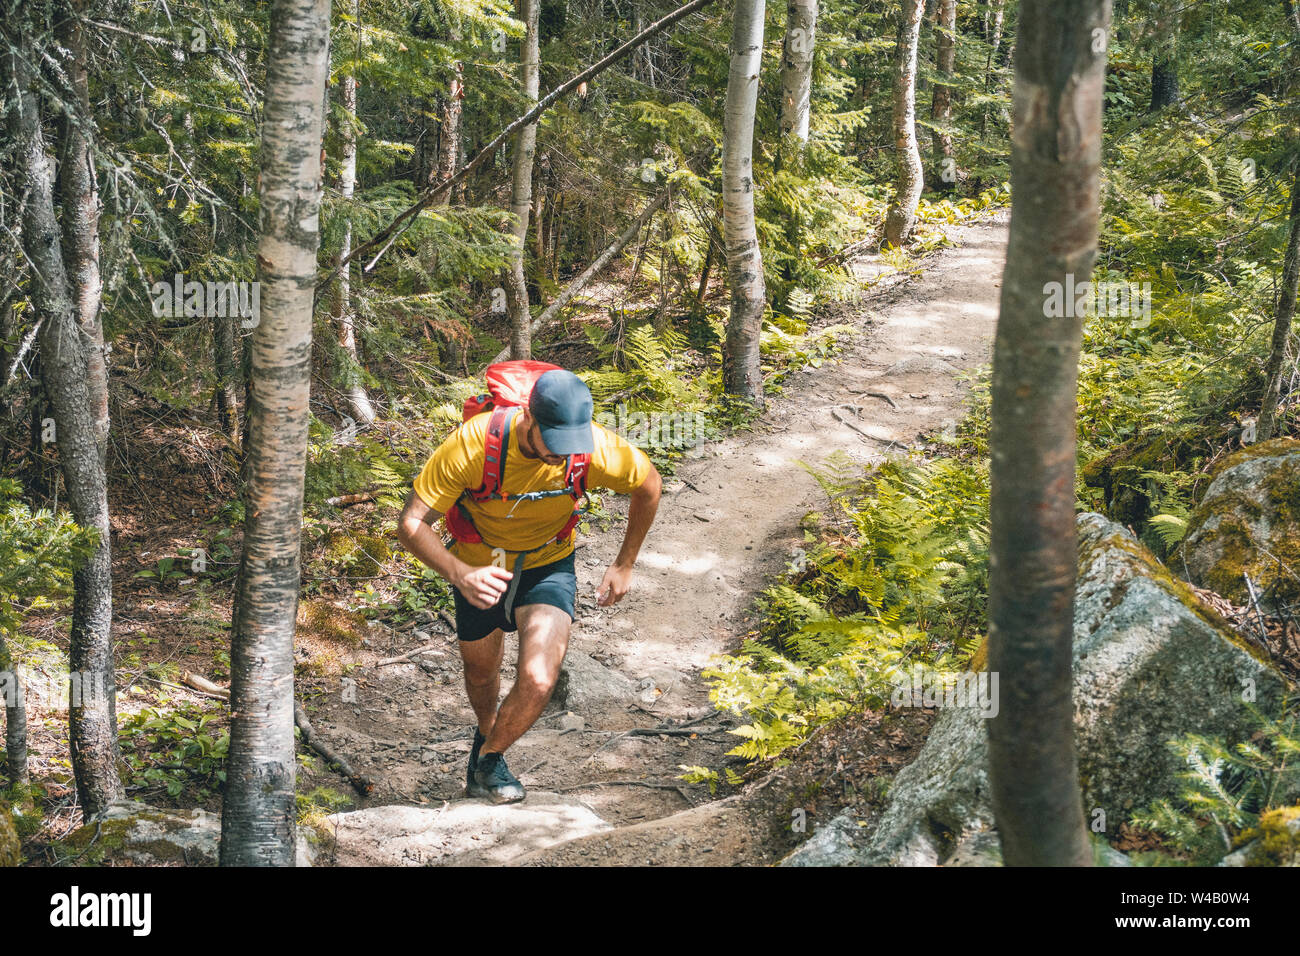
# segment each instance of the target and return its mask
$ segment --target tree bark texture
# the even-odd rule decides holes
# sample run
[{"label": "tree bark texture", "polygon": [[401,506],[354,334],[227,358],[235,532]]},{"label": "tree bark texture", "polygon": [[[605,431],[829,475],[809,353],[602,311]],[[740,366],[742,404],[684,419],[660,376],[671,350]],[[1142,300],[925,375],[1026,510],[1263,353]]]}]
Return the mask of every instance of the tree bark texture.
[{"label": "tree bark texture", "polygon": [[991,571],[989,595],[989,667],[1000,679],[1000,710],[988,725],[993,805],[1006,865],[1088,865],[1091,859],[1080,796],[1074,740],[1071,670],[1075,582],[1077,566],[1074,496],[1077,373],[1083,317],[1072,308],[1064,318],[1047,318],[1049,283],[1088,282],[1097,256],[1101,126],[1110,0],[1027,0],[1022,6],[1013,97],[1012,184],[1013,210],[994,351],[991,423]]},{"label": "tree bark texture", "polygon": [[730,289],[730,312],[725,342],[723,378],[725,390],[761,408],[764,402],[760,357],[760,332],[766,297],[762,258],[755,223],[752,151],[764,29],[765,0],[735,0],[728,83],[725,103],[722,172],[724,230]]},{"label": "tree bark texture", "polygon": [[915,214],[923,186],[923,168],[915,126],[915,94],[919,38],[923,8],[923,0],[903,0],[898,32],[893,110],[893,128],[897,157],[896,193],[886,216],[884,235],[887,245],[900,246],[910,238],[915,226]]},{"label": "tree bark texture", "polygon": [[292,865],[294,858],[295,778],[293,642],[300,581],[299,552],[308,422],[313,295],[319,234],[323,100],[329,65],[330,0],[275,0],[271,12],[266,102],[261,159],[261,233],[258,256],[262,309],[252,340],[245,530],[232,631],[231,733],[220,851],[221,865]]}]

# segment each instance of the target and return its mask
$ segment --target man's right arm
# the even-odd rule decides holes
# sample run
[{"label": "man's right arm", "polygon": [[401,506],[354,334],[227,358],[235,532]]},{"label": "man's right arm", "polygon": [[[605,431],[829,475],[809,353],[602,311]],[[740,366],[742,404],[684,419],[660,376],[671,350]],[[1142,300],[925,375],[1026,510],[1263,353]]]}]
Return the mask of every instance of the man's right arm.
[{"label": "man's right arm", "polygon": [[397,538],[406,549],[456,587],[472,605],[484,610],[494,605],[506,591],[513,575],[510,571],[491,565],[476,568],[459,559],[446,548],[434,526],[442,514],[428,506],[413,489],[408,497],[397,525]]}]

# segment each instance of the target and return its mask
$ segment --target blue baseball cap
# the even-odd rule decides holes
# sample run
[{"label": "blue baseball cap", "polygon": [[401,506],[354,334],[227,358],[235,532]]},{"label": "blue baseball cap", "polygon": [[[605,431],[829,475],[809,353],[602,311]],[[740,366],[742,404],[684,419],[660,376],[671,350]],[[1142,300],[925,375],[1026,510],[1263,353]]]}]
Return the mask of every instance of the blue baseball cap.
[{"label": "blue baseball cap", "polygon": [[539,376],[530,395],[529,408],[532,417],[537,421],[543,442],[553,454],[562,455],[594,452],[594,440],[591,427],[593,402],[589,387],[571,372],[561,369],[552,369]]}]

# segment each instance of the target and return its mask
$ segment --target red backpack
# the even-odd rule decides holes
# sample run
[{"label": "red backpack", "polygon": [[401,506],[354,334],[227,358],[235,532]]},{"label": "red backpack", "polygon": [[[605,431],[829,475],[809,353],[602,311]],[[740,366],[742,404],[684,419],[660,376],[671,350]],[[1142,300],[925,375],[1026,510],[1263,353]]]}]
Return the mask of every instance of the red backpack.
[{"label": "red backpack", "polygon": [[[528,403],[534,385],[542,374],[560,367],[534,360],[515,360],[490,365],[486,371],[489,393],[470,397],[463,405],[463,422],[491,410],[486,436],[484,468],[481,484],[475,489],[465,491],[462,496],[478,502],[492,499],[516,501],[537,500],[560,495],[570,495],[574,500],[574,511],[553,539],[556,543],[565,541],[586,510],[582,503],[585,496],[590,454],[568,455],[564,489],[544,490],[509,496],[501,492],[511,429],[514,418]],[[443,518],[447,529],[456,540],[473,543],[486,543],[459,500]]]}]

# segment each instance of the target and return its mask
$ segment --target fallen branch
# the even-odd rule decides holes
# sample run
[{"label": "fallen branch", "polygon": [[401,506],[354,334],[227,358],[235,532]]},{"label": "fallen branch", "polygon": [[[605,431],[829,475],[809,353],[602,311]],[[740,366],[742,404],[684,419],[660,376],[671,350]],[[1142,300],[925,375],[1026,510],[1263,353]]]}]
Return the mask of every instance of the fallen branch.
[{"label": "fallen branch", "polygon": [[339,755],[317,737],[302,705],[295,699],[294,706],[294,714],[295,722],[301,732],[303,742],[341,772],[361,795],[368,795],[373,789],[373,782],[367,777],[355,771],[347,760]]},{"label": "fallen branch", "polygon": [[361,492],[332,497],[325,500],[324,504],[335,507],[346,507],[351,505],[374,500],[375,498],[375,492]]},{"label": "fallen branch", "polygon": [[316,297],[353,261],[377,248],[381,250],[364,268],[364,272],[371,272],[382,254],[422,211],[465,179],[487,161],[519,129],[532,123],[557,100],[598,75],[635,49],[679,20],[708,5],[713,0],[693,0],[652,24],[618,47],[602,59],[569,79],[541,98],[533,108],[510,123],[452,176],[425,189],[413,204],[397,216],[374,236],[351,251],[315,286]]},{"label": "fallen branch", "polygon": [[440,649],[441,643],[430,643],[400,655],[393,657],[380,660],[375,666],[379,667],[406,661],[420,654]]},{"label": "fallen branch", "polygon": [[632,736],[688,736],[700,732],[689,729],[720,714],[719,710],[715,709],[682,724],[666,724],[651,728],[637,728],[614,735],[589,755],[583,763],[583,767],[603,750],[620,740]]},{"label": "fallen branch", "polygon": [[596,781],[559,788],[555,792],[566,792],[593,787],[618,786],[637,786],[655,789],[662,789],[675,790],[690,802],[690,798],[686,796],[680,785],[645,781],[625,780],[616,780],[614,781]]},{"label": "fallen branch", "polygon": [[880,235],[872,234],[865,238],[848,244],[836,252],[828,254],[816,262],[817,267],[843,262],[880,241]]},{"label": "fallen branch", "polygon": [[220,686],[197,674],[186,671],[182,677],[182,683],[191,689],[196,690],[208,696],[229,701],[230,695],[229,689]]}]

